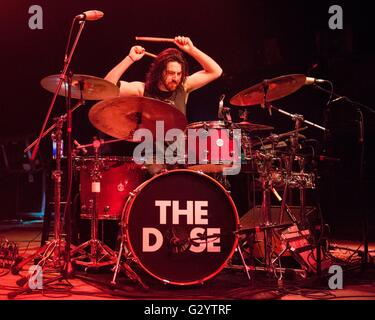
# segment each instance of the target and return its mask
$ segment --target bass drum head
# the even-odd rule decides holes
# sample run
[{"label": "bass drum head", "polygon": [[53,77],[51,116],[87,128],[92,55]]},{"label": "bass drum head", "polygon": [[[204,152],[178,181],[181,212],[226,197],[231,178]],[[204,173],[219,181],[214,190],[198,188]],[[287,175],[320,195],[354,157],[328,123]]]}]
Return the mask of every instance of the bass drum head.
[{"label": "bass drum head", "polygon": [[164,282],[179,285],[188,285],[201,283],[209,279],[221,271],[232,256],[237,245],[238,239],[236,232],[239,224],[238,214],[233,201],[226,190],[217,181],[206,175],[198,172],[187,170],[173,170],[154,177],[137,188],[126,206],[124,230],[128,241],[128,247],[142,268],[154,277]]}]

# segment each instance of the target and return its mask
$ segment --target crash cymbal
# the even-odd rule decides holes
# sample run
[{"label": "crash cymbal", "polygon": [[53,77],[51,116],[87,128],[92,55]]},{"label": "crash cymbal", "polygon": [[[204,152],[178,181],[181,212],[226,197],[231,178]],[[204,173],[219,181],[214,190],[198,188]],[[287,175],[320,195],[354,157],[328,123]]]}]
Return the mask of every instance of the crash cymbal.
[{"label": "crash cymbal", "polygon": [[230,103],[236,106],[249,106],[261,104],[264,104],[265,96],[266,93],[266,101],[269,102],[282,98],[293,93],[299,89],[305,84],[306,80],[306,76],[302,74],[292,74],[288,75],[282,76],[276,78],[265,80],[260,83],[242,91],[237,94],[231,98]]},{"label": "crash cymbal", "polygon": [[[86,75],[79,74],[73,75],[72,82],[71,93],[71,97],[75,99],[80,99],[82,94],[84,100],[101,100],[114,98],[119,96],[119,88],[112,83],[106,80],[92,76]],[[41,84],[43,88],[53,93],[55,92],[60,80],[60,73],[55,75],[51,75],[46,77],[41,80]],[[61,96],[67,96],[68,92],[68,85],[67,81],[64,81],[60,89],[58,94]]]},{"label": "crash cymbal", "polygon": [[164,121],[164,132],[174,128],[184,130],[187,124],[185,115],[172,105],[162,101],[150,98],[133,96],[127,97],[118,97],[113,99],[101,101],[95,104],[89,111],[89,120],[99,130],[115,138],[123,138],[128,141],[134,141],[133,136],[134,131],[142,128],[150,130],[155,138],[156,128],[156,121]]},{"label": "crash cymbal", "polygon": [[245,121],[237,123],[233,124],[237,127],[238,127],[243,130],[250,132],[269,131],[275,130],[274,129],[274,127],[266,125],[260,124],[252,123]]}]

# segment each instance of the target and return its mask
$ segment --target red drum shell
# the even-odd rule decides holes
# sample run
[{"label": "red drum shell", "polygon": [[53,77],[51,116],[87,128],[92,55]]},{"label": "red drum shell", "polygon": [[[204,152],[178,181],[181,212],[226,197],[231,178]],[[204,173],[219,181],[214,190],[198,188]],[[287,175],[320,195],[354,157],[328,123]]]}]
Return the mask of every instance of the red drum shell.
[{"label": "red drum shell", "polygon": [[[192,147],[187,144],[187,154],[192,155],[195,160],[194,164],[187,163],[187,167],[191,170],[200,171],[210,173],[223,173],[224,168],[233,167],[233,159],[237,158],[239,162],[241,158],[241,150],[236,152],[233,138],[231,135],[231,129],[222,121],[206,121],[202,122],[197,122],[189,124],[186,128],[186,133],[190,129],[199,130],[203,130],[203,132],[207,132],[207,135],[198,136],[195,140],[195,145]],[[210,132],[214,135],[211,137]],[[201,147],[206,145],[206,148]],[[224,152],[225,150],[229,152]]]},{"label": "red drum shell", "polygon": [[[146,180],[146,170],[141,166],[133,162],[132,158],[128,157],[120,157],[111,156],[107,157],[102,157],[98,158],[101,177],[100,180],[100,191],[97,195],[97,215],[98,219],[107,220],[120,220],[125,203],[129,193]],[[91,192],[92,174],[94,167],[95,158],[91,157],[81,157],[75,159],[75,169],[79,171],[80,183],[80,208],[81,218],[86,219],[91,219],[92,215],[95,193]]]}]

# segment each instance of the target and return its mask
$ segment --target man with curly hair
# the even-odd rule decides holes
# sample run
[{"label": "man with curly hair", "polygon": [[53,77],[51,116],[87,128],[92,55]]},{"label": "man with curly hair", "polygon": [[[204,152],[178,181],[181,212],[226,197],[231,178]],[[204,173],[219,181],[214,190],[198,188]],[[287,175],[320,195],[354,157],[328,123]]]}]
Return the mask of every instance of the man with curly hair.
[{"label": "man with curly hair", "polygon": [[[183,113],[186,114],[186,105],[189,93],[211,82],[219,77],[222,73],[221,67],[210,57],[194,46],[189,37],[178,36],[173,39],[175,44],[180,49],[170,48],[163,51],[156,57],[147,74],[145,82],[133,81],[134,82],[119,81],[120,78],[129,67],[135,62],[141,59],[145,54],[145,49],[140,46],[133,46],[127,56],[106,75],[105,79],[120,86],[120,96],[143,96],[158,99],[172,104]],[[185,52],[195,59],[201,65],[203,69],[190,75],[188,73],[188,65],[181,51]]]}]

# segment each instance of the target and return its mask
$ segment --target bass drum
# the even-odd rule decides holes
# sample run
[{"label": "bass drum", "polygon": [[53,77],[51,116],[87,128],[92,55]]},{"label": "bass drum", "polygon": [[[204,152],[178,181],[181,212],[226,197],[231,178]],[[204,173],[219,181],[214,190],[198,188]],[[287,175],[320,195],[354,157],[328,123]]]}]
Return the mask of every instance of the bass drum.
[{"label": "bass drum", "polygon": [[173,170],[156,176],[140,185],[130,196],[124,210],[122,231],[126,236],[128,248],[142,268],[152,276],[166,283],[178,285],[189,285],[202,283],[219,273],[225,266],[233,254],[238,242],[237,232],[239,224],[238,214],[234,203],[228,192],[216,181],[210,177],[199,172],[188,170]]}]

